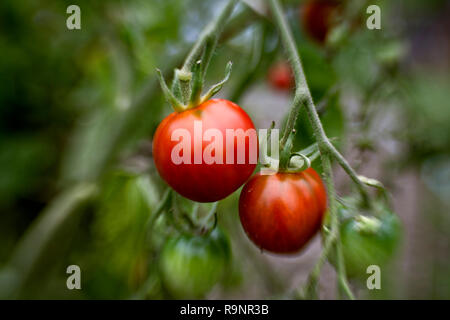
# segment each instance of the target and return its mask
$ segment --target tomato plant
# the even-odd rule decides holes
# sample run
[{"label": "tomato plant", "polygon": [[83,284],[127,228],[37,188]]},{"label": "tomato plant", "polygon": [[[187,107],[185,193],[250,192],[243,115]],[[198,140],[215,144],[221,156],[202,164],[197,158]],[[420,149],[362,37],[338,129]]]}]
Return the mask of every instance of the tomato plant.
[{"label": "tomato plant", "polygon": [[297,173],[280,172],[272,175],[256,175],[243,188],[239,202],[240,219],[243,227],[248,236],[259,248],[276,253],[296,253],[314,236],[321,226],[323,216],[326,209],[326,193],[325,188],[317,172],[310,168],[304,171]]},{"label": "tomato plant", "polygon": [[370,217],[359,215],[346,220],[341,224],[340,231],[344,258],[347,274],[351,277],[362,277],[366,276],[366,270],[368,266],[373,265],[383,266],[388,263],[399,243],[401,232],[401,224],[399,218],[394,214],[387,212],[378,217]]},{"label": "tomato plant", "polygon": [[317,42],[323,44],[325,41],[332,24],[332,20],[338,8],[339,2],[334,0],[309,0],[304,6],[301,11],[300,19],[303,24],[304,29],[309,36]]},{"label": "tomato plant", "polygon": [[183,235],[168,240],[162,250],[159,263],[160,270],[165,288],[175,297],[190,298],[201,298],[213,288],[222,278],[226,269],[227,264],[231,257],[231,251],[228,239],[220,229],[216,228],[208,235]]},{"label": "tomato plant", "polygon": [[[237,0],[217,1],[170,0],[166,1],[130,1],[129,5],[106,2],[98,13],[86,5],[83,23],[93,27],[92,38],[85,31],[80,39],[53,32],[56,20],[46,16],[29,20],[34,8],[7,6],[12,28],[4,35],[18,40],[2,51],[9,81],[0,92],[12,121],[3,121],[0,145],[9,147],[37,135],[46,142],[59,141],[57,148],[41,149],[58,153],[52,163],[61,168],[60,182],[34,170],[23,170],[30,153],[32,143],[22,143],[0,159],[9,174],[0,183],[0,210],[14,213],[0,224],[0,298],[51,298],[65,296],[69,298],[120,298],[145,299],[205,297],[219,283],[227,290],[239,289],[239,297],[260,297],[254,288],[266,296],[303,299],[320,297],[317,290],[324,261],[330,260],[336,272],[336,297],[352,299],[356,282],[349,284],[345,267],[350,276],[363,275],[368,264],[384,265],[391,257],[399,239],[397,218],[381,210],[371,211],[382,197],[385,205],[392,201],[382,182],[360,175],[370,166],[388,186],[399,184],[394,172],[401,172],[404,151],[420,148],[428,162],[446,145],[439,130],[427,130],[434,134],[418,137],[413,145],[404,143],[410,130],[397,131],[396,123],[408,118],[408,108],[389,109],[408,95],[418,102],[405,104],[424,113],[406,126],[441,128],[446,118],[435,102],[413,92],[440,93],[425,86],[409,87],[401,57],[414,58],[420,38],[396,39],[403,31],[385,25],[403,6],[389,13],[387,1],[377,3],[384,14],[370,14],[365,1],[349,6],[342,0],[305,0],[300,22],[296,11],[299,1],[265,0],[263,7],[239,5]],[[261,253],[293,254],[303,249],[320,228],[322,232],[322,247],[311,248],[320,256],[299,288],[287,287],[272,259],[266,259]],[[69,90],[54,83],[51,72],[34,82],[26,58],[51,58],[42,66],[60,66],[68,54],[57,56],[58,47],[74,54],[65,65],[73,66]],[[81,265],[84,291],[67,291],[59,269],[47,276],[48,265]],[[245,101],[258,118],[266,144],[260,173],[248,181],[257,165],[258,136],[247,137],[256,128],[238,101]],[[445,157],[438,163],[431,161],[413,180],[433,183],[428,176],[445,178]],[[233,272],[229,272],[230,247],[227,237],[214,227],[219,223],[235,236]],[[19,28],[18,22],[24,19],[53,37],[37,32],[32,42],[25,42],[28,28]],[[238,236],[235,217],[238,196],[236,191],[242,185],[238,215],[249,240]],[[226,60],[225,77],[203,93],[203,86],[215,79]],[[211,99],[229,79],[233,82],[223,99]],[[70,114],[52,112],[50,121],[40,111],[76,107]],[[382,33],[364,27],[366,19],[383,25]],[[248,271],[258,273],[258,287],[245,281]],[[48,55],[30,45],[44,42],[53,51]],[[342,213],[338,203],[354,205],[355,211]],[[163,96],[176,112],[164,114]],[[70,247],[77,248],[61,262],[56,259]],[[438,198],[445,194],[444,185],[434,182]],[[349,144],[350,162],[340,151],[344,143]],[[281,96],[263,90],[268,86],[285,91]],[[348,203],[338,195],[351,189],[353,193]],[[444,221],[436,216],[439,232],[446,232]],[[56,12],[62,8],[48,5],[41,12]],[[104,18],[106,23],[92,24],[91,18]],[[391,134],[402,137],[402,144],[394,143]],[[239,71],[231,77],[232,59]],[[392,157],[397,146],[401,146],[400,157]],[[341,167],[336,185],[334,168]],[[40,179],[22,180],[32,173]],[[396,200],[396,206],[401,208],[403,196]],[[380,153],[368,162],[372,151]],[[157,76],[162,88],[154,85]],[[291,109],[284,118],[284,107]],[[75,132],[67,136],[72,124]],[[257,246],[248,251],[251,241]],[[41,135],[33,129],[44,128]],[[411,188],[415,193],[427,190]],[[344,172],[349,179],[341,179]]]},{"label": "tomato plant", "polygon": [[[249,129],[255,129],[252,121],[243,109],[230,101],[222,99],[211,99],[196,107],[179,113],[175,112],[166,117],[157,128],[153,142],[153,155],[156,167],[162,178],[176,191],[185,197],[195,201],[204,202],[210,202],[217,201],[226,197],[242,185],[254,171],[256,163],[250,163],[250,142],[247,137],[244,143],[239,143],[237,135],[231,141],[223,142],[220,150],[215,149],[214,153],[222,159],[222,163],[206,164],[204,158],[201,164],[194,164],[194,154],[199,151],[203,155],[205,150],[211,142],[205,141],[196,144],[192,138],[189,144],[191,148],[190,163],[175,164],[172,158],[172,150],[180,142],[171,140],[173,132],[178,129],[186,129],[194,138],[194,121],[202,121],[203,131],[210,129],[215,129],[220,131],[223,137],[226,137],[226,131],[230,129],[235,131],[241,129],[245,132]],[[226,153],[234,151],[234,163],[226,163]],[[245,164],[238,163],[237,154],[245,154]]]},{"label": "tomato plant", "polygon": [[272,66],[269,70],[268,75],[268,81],[270,85],[276,89],[281,90],[289,90],[293,88],[294,84],[294,79],[291,67],[287,62],[278,62]]}]

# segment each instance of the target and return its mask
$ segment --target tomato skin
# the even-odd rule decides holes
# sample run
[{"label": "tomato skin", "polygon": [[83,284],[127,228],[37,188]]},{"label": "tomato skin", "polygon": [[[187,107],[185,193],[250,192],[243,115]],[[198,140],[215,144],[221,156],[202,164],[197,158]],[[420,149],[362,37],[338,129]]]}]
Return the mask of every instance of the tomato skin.
[{"label": "tomato skin", "polygon": [[[230,101],[222,99],[211,99],[196,107],[179,113],[174,112],[165,118],[158,127],[155,133],[153,141],[153,156],[157,170],[163,179],[176,191],[186,198],[200,202],[213,202],[223,199],[239,188],[251,175],[256,167],[256,163],[250,163],[249,139],[245,139],[245,164],[238,164],[237,159],[238,149],[237,137],[234,141],[234,164],[226,164],[226,129],[255,130],[254,124],[246,112],[237,105]],[[223,148],[219,151],[223,160],[223,164],[214,163],[210,164],[194,164],[194,121],[202,120],[203,133],[209,128],[218,129],[223,135]],[[191,164],[182,163],[177,165],[171,160],[171,151],[180,141],[171,141],[172,132],[180,128],[186,129],[191,135]],[[212,141],[204,141],[196,147],[201,147],[201,154]],[[256,148],[258,147],[256,136]],[[256,149],[256,159],[258,154]]]},{"label": "tomato skin", "polygon": [[[387,213],[381,217],[375,219],[381,224],[376,232],[365,232],[362,230],[361,223],[358,216],[348,219],[341,224],[340,233],[347,275],[350,277],[363,278],[367,277],[366,271],[368,266],[373,265],[377,265],[381,267],[387,264],[392,257],[400,241],[401,235],[401,223],[398,217],[394,214]],[[335,262],[333,257],[332,262]]]},{"label": "tomato skin", "polygon": [[207,293],[221,280],[224,275],[231,256],[231,251],[229,241],[225,235],[220,229],[216,228],[210,235],[202,236],[183,235],[179,237],[170,239],[166,243],[162,250],[159,262],[159,266],[164,286],[174,298],[201,298]]},{"label": "tomato skin", "polygon": [[278,62],[272,66],[269,70],[268,75],[268,80],[270,85],[276,89],[281,90],[288,91],[294,87],[294,79],[292,70],[290,66],[287,62]]},{"label": "tomato skin", "polygon": [[326,191],[320,177],[314,169],[310,168],[299,173],[277,173],[273,175],[255,175],[243,188],[239,202],[239,210],[241,223],[249,238],[261,249],[276,253],[297,253],[313,237],[320,228],[326,208]]},{"label": "tomato skin", "polygon": [[303,7],[300,14],[300,18],[304,28],[308,35],[313,39],[322,45],[325,41],[329,30],[330,30],[333,16],[336,14],[337,8],[339,4],[338,1],[328,0],[309,0]]}]

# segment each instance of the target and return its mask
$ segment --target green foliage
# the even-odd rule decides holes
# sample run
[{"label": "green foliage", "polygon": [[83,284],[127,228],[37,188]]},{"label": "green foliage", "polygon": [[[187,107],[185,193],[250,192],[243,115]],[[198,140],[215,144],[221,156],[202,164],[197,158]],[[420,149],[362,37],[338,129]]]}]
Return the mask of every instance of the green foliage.
[{"label": "green foliage", "polygon": [[87,255],[87,268],[93,272],[86,272],[88,278],[86,290],[88,297],[119,298],[126,298],[142,284],[147,276],[148,250],[146,243],[148,228],[148,222],[151,216],[152,210],[157,205],[159,194],[151,179],[147,176],[136,176],[125,173],[116,173],[107,178],[104,182],[104,188],[90,229],[93,236],[91,247]]},{"label": "green foliage", "polygon": [[406,112],[406,117],[405,128],[397,133],[404,139],[409,142],[410,148],[409,157],[416,162],[428,157],[434,155],[450,150],[450,128],[448,124],[450,123],[450,108],[448,108],[448,103],[450,96],[450,82],[447,74],[430,74],[426,72],[420,72],[411,79],[405,80],[402,93],[405,99],[402,107]]}]

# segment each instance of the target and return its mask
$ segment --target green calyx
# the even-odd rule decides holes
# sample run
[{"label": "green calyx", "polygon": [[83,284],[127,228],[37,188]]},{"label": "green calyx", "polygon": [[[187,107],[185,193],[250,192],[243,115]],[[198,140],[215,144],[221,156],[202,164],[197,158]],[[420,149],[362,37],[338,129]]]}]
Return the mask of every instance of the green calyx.
[{"label": "green calyx", "polygon": [[160,70],[156,69],[161,88],[166,99],[172,106],[176,112],[180,112],[194,108],[210,99],[213,96],[220,91],[223,86],[228,80],[230,76],[232,67],[231,61],[227,63],[225,70],[225,76],[221,81],[213,85],[205,94],[201,94],[203,89],[205,70],[206,68],[201,60],[199,60],[193,64],[191,70],[187,71],[183,69],[176,69],[174,73],[174,77],[171,90],[168,86]]},{"label": "green calyx", "polygon": [[293,140],[295,133],[294,129],[290,134],[285,144],[281,148],[280,153],[280,157],[279,172],[287,172],[294,173],[303,171],[309,168],[312,162],[319,156],[319,152],[317,142],[308,147],[304,149],[297,152],[292,151]]},{"label": "green calyx", "polygon": [[178,233],[183,234],[198,235],[198,236],[211,234],[210,233],[217,228],[217,212],[218,202],[210,203],[198,203],[174,194],[167,213],[166,217],[169,225],[175,228]]},{"label": "green calyx", "polygon": [[294,136],[296,132],[294,128],[289,134],[288,139],[287,139],[285,144],[281,144],[280,149],[280,163],[279,170],[283,172],[287,171],[288,168],[290,163],[292,151],[293,141]]},{"label": "green calyx", "polygon": [[355,225],[356,229],[362,234],[376,234],[379,230],[381,227],[382,223],[378,218],[371,216],[364,216],[360,215],[356,217],[355,218],[356,223]]}]

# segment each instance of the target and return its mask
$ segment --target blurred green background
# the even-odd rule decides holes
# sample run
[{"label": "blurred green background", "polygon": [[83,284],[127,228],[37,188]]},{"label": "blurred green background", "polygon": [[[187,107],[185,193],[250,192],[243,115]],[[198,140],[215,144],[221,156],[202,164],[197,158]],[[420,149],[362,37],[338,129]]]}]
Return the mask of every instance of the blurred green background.
[{"label": "blurred green background", "polygon": [[[157,263],[161,246],[175,232],[162,221],[150,233],[146,223],[153,215],[166,187],[155,170],[151,156],[151,138],[159,122],[171,111],[158,86],[155,70],[158,66],[169,80],[202,29],[225,4],[224,0],[34,1],[1,0],[0,5],[0,298],[107,299],[148,298],[157,299],[177,297],[163,283]],[[305,35],[298,13],[304,1],[284,1],[315,102],[324,101],[325,108],[319,110],[327,133],[362,174],[376,178],[388,186],[392,192],[394,207],[404,223],[405,235],[394,264],[383,280],[383,290],[374,294],[355,281],[358,296],[367,298],[450,299],[450,155],[449,2],[444,0],[423,1],[415,0],[375,1],[382,9],[382,30],[368,30],[365,26],[366,12],[358,12],[362,20],[344,37],[334,30],[334,38],[325,46],[318,44]],[[240,104],[255,121],[257,128],[267,128],[273,119],[280,128],[288,111],[293,92],[276,90],[268,83],[267,72],[271,65],[284,59],[279,39],[263,2],[250,0],[238,5],[222,36],[208,73],[207,82],[212,83],[221,78],[226,61],[233,60],[233,74],[220,95]],[[280,298],[303,282],[319,253],[321,239],[316,239],[301,255],[289,258],[261,254],[246,238],[239,223],[237,207],[238,192],[219,203],[218,222],[231,243],[230,265],[226,276],[204,296],[210,298]],[[67,290],[66,267],[73,264],[81,267],[82,290]],[[307,146],[314,140],[304,113],[300,113],[297,147]],[[68,30],[66,7],[76,3],[81,9],[81,30]],[[328,265],[321,283],[321,297],[332,298],[331,269]],[[349,193],[349,180],[337,169],[338,194]],[[177,197],[176,201],[187,211],[196,206]],[[359,1],[353,0],[346,7],[357,8]],[[200,212],[207,212],[210,207],[202,205]]]}]

